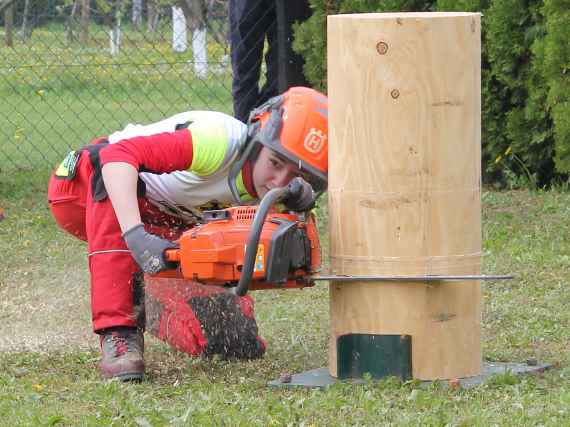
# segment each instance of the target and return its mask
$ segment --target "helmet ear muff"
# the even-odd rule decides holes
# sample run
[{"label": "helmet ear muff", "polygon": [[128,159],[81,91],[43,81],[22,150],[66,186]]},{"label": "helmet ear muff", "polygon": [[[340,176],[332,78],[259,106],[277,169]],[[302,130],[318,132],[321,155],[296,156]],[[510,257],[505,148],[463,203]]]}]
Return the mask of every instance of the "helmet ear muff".
[{"label": "helmet ear muff", "polygon": [[252,146],[251,150],[246,161],[249,161],[252,167],[257,159],[262,148],[261,144],[254,141],[251,142]]},{"label": "helmet ear muff", "polygon": [[266,122],[264,126],[259,130],[259,134],[254,137],[263,144],[278,150],[280,146],[279,140],[282,127],[283,123],[282,120],[283,108],[276,108],[269,111],[269,117]]},{"label": "helmet ear muff", "polygon": [[247,141],[245,145],[245,149],[242,153],[244,158],[244,162],[249,160],[252,164],[256,160],[263,145],[259,141],[258,137],[262,129],[260,130],[261,122],[256,121],[248,125],[248,134]]},{"label": "helmet ear muff", "polygon": [[248,142],[252,140],[252,139],[256,134],[259,130],[259,128],[261,125],[259,121],[253,121],[249,120],[247,126],[247,141],[245,145],[244,143],[244,147],[247,146]]},{"label": "helmet ear muff", "polygon": [[280,109],[280,108],[284,101],[284,95],[278,95],[266,101],[266,102],[255,108],[250,112],[247,122],[248,126],[254,123],[259,120],[260,116],[267,112],[270,112],[274,110]]},{"label": "helmet ear muff", "polygon": [[249,124],[248,125],[248,130],[246,140],[238,155],[236,160],[230,167],[228,177],[228,183],[235,202],[240,204],[241,200],[237,187],[236,180],[246,161],[250,160],[252,164],[257,158],[262,146],[257,140],[257,136],[259,132],[260,122],[254,122]]}]

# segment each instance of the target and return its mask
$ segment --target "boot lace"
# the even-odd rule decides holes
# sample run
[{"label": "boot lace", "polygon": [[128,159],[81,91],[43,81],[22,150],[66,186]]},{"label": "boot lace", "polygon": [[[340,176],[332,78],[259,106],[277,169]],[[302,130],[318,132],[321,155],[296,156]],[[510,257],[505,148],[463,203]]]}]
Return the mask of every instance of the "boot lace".
[{"label": "boot lace", "polygon": [[113,344],[115,351],[115,356],[117,357],[121,356],[127,352],[128,352],[129,348],[128,338],[124,335],[118,332],[112,332],[109,337]]}]

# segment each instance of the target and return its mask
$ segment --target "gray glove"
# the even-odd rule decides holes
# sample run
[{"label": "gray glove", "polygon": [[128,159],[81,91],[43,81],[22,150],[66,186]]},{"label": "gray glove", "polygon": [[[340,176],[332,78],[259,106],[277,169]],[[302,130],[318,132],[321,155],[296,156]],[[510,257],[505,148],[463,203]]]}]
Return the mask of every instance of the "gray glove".
[{"label": "gray glove", "polygon": [[164,250],[171,248],[176,248],[175,244],[145,231],[143,223],[141,223],[128,230],[122,235],[133,257],[144,273],[155,274],[163,270],[174,267],[173,263],[168,263],[164,256]]},{"label": "gray glove", "polygon": [[291,180],[287,187],[289,193],[283,198],[282,202],[288,209],[301,212],[311,210],[315,205],[316,196],[310,184],[306,182],[302,177],[298,177]]}]

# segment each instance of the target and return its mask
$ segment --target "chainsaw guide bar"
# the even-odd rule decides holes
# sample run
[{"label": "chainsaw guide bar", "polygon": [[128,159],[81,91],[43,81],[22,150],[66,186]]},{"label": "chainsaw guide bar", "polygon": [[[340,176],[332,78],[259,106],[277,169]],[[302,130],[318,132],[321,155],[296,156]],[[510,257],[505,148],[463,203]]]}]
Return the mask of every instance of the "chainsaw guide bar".
[{"label": "chainsaw guide bar", "polygon": [[323,275],[321,276],[312,276],[307,278],[308,280],[319,281],[331,281],[357,282],[365,281],[367,282],[382,281],[413,282],[438,281],[443,281],[494,280],[509,280],[515,277],[512,275],[436,275],[414,276],[361,276],[339,275]]}]

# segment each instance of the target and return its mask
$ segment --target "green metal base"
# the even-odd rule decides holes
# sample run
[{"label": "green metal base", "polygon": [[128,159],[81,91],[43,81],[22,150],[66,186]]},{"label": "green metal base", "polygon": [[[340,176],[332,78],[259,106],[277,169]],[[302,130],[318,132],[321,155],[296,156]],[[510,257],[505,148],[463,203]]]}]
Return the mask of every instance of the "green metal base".
[{"label": "green metal base", "polygon": [[[541,373],[551,368],[551,364],[540,364],[533,362],[526,364],[502,362],[485,362],[483,365],[482,374],[477,376],[459,379],[459,386],[462,388],[472,388],[483,384],[494,376],[509,373],[516,375],[523,375]],[[340,380],[331,376],[327,367],[310,370],[302,373],[290,375],[285,375],[278,379],[268,383],[269,386],[276,387],[295,387],[318,388],[326,388],[338,382],[359,384],[366,382],[362,379],[352,379]],[[446,386],[450,386],[449,381],[441,380],[440,383]],[[423,381],[422,384],[428,385],[433,383],[433,381]]]},{"label": "green metal base", "polygon": [[385,335],[363,334],[348,334],[337,337],[337,373],[339,379],[362,378],[366,372],[374,379],[378,379],[389,376],[395,376],[404,380],[412,379],[412,340],[410,335]]}]

